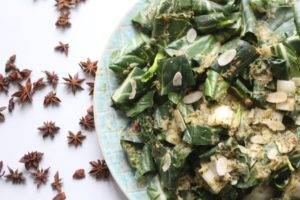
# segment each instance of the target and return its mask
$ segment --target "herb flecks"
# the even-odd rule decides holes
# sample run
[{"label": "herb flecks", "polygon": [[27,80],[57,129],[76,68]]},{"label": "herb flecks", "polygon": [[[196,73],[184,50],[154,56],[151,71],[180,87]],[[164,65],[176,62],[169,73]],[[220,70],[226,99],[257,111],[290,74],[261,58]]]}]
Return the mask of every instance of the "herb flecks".
[{"label": "herb flecks", "polygon": [[69,48],[69,44],[67,43],[59,42],[59,44],[55,47],[55,51],[57,51],[63,53],[67,56],[68,56]]},{"label": "herb flecks", "polygon": [[54,122],[50,121],[51,122],[44,122],[43,126],[39,127],[38,129],[41,133],[44,139],[45,138],[49,136],[52,140],[54,138],[55,134],[57,134],[60,128],[56,126]]},{"label": "herb flecks", "polygon": [[109,170],[105,161],[106,160],[99,160],[95,161],[91,161],[90,164],[92,167],[91,171],[89,173],[94,177],[97,179],[105,179],[109,178],[110,174]]},{"label": "herb flecks", "polygon": [[68,78],[62,78],[66,81],[65,84],[72,90],[73,94],[75,94],[77,90],[83,90],[82,86],[81,85],[84,80],[85,79],[80,79],[78,74],[76,74],[72,77],[69,73],[68,77],[69,76]]},{"label": "herb flecks", "polygon": [[49,169],[51,168],[46,168],[48,169],[43,170],[45,169],[39,169],[32,173],[33,179],[34,177],[34,181],[36,184],[38,189],[42,184],[46,184],[48,180]]},{"label": "herb flecks", "polygon": [[27,170],[32,169],[38,169],[40,163],[42,159],[44,154],[40,152],[36,151],[32,152],[30,152],[24,155],[20,160],[21,163],[24,163],[25,167]]},{"label": "herb flecks", "polygon": [[18,169],[14,170],[9,167],[8,168],[9,172],[10,173],[5,176],[6,180],[6,181],[11,182],[14,184],[21,184],[25,183],[25,179],[22,172],[19,172]]},{"label": "herb flecks", "polygon": [[95,77],[98,66],[97,67],[98,61],[92,61],[88,58],[86,62],[80,62],[79,64],[82,70],[86,73],[94,77]]},{"label": "herb flecks", "polygon": [[72,145],[76,147],[80,145],[82,145],[83,140],[87,139],[85,138],[87,137],[80,132],[82,131],[78,131],[75,135],[73,132],[69,131],[68,141],[69,145]]},{"label": "herb flecks", "polygon": [[57,105],[62,101],[56,96],[56,92],[50,91],[52,92],[50,92],[46,95],[44,99],[44,103],[43,103],[45,107],[48,107],[50,105]]}]

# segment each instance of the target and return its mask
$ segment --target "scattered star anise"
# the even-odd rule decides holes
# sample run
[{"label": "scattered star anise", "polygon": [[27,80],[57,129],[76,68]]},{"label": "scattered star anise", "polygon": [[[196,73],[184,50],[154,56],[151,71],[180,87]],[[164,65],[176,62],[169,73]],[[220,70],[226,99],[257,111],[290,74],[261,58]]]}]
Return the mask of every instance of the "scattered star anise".
[{"label": "scattered star anise", "polygon": [[51,184],[51,185],[54,191],[55,190],[59,192],[61,192],[62,188],[62,180],[59,176],[59,173],[58,170],[54,176],[54,180]]},{"label": "scattered star anise", "polygon": [[8,173],[5,177],[8,182],[12,182],[14,184],[23,184],[25,182],[25,178],[23,176],[22,172],[19,172],[17,168],[15,171],[9,167],[8,166],[9,174]]},{"label": "scattered star anise", "polygon": [[74,1],[72,0],[55,0],[56,2],[55,6],[56,6],[58,10],[62,10],[67,9],[67,10],[73,7],[74,5]]},{"label": "scattered star anise", "polygon": [[52,92],[50,92],[46,95],[44,99],[44,103],[43,103],[45,107],[49,106],[50,105],[57,105],[62,101],[56,96],[56,92],[50,91]]},{"label": "scattered star anise", "polygon": [[11,82],[17,82],[22,80],[23,78],[19,70],[17,69],[13,69],[15,70],[11,70],[8,74],[8,80]]},{"label": "scattered star anise", "polygon": [[94,129],[95,127],[94,121],[94,117],[91,115],[87,114],[87,115],[81,118],[79,123],[83,128],[88,129]]},{"label": "scattered star anise", "polygon": [[7,93],[8,91],[9,83],[8,79],[1,74],[0,75],[0,92],[4,92]]},{"label": "scattered star anise", "polygon": [[79,64],[83,71],[86,73],[95,77],[98,66],[97,67],[98,61],[92,61],[88,58],[86,62],[80,62]]},{"label": "scattered star anise", "polygon": [[52,85],[53,88],[56,88],[58,82],[58,78],[59,79],[57,74],[54,72],[52,72],[52,73],[48,71],[44,71],[44,72],[46,75],[48,83]]},{"label": "scattered star anise", "polygon": [[69,73],[69,77],[67,78],[63,78],[66,82],[67,86],[72,89],[73,94],[75,94],[77,90],[83,90],[82,86],[81,85],[84,80],[85,79],[80,79],[78,75],[79,74],[75,74],[73,78]]},{"label": "scattered star anise", "polygon": [[54,200],[65,200],[66,198],[66,196],[64,192],[60,192],[60,193],[56,195],[53,199]]},{"label": "scattered star anise", "polygon": [[67,28],[71,26],[71,24],[69,20],[70,13],[69,11],[67,12],[62,12],[59,17],[56,23],[56,26],[62,28]]},{"label": "scattered star anise", "polygon": [[30,78],[26,81],[26,82],[24,86],[23,86],[19,83],[18,82],[19,89],[20,90],[16,92],[11,96],[16,97],[17,97],[20,102],[23,103],[27,102],[31,102],[32,100],[31,96],[32,86]]},{"label": "scattered star anise", "polygon": [[38,169],[40,161],[42,160],[44,154],[40,152],[34,151],[36,152],[30,152],[24,155],[20,160],[20,162],[25,164],[25,167],[27,170],[32,169]]},{"label": "scattered star anise", "polygon": [[16,60],[16,55],[12,55],[8,60],[6,63],[5,68],[5,72],[9,72],[9,71],[17,69],[16,68],[15,62]]},{"label": "scattered star anise", "polygon": [[94,82],[88,82],[86,83],[89,87],[89,95],[91,95],[91,97],[94,93]]},{"label": "scattered star anise", "polygon": [[32,84],[32,91],[33,93],[37,91],[38,90],[39,90],[43,89],[46,85],[44,81],[44,78],[40,78]]},{"label": "scattered star anise", "polygon": [[4,176],[5,175],[5,171],[3,169],[3,161],[0,161],[0,178]]},{"label": "scattered star anise", "polygon": [[99,160],[95,161],[91,161],[90,164],[92,167],[91,171],[89,173],[97,179],[107,179],[109,177],[110,173],[106,163],[105,160]]},{"label": "scattered star anise", "polygon": [[37,189],[38,188],[43,184],[47,184],[46,183],[48,179],[49,168],[45,169],[46,170],[42,169],[39,169],[32,173],[33,179],[34,177],[34,181],[37,185]]},{"label": "scattered star anise", "polygon": [[73,175],[73,178],[79,180],[80,179],[84,179],[85,177],[85,170],[83,169],[79,169],[75,171]]},{"label": "scattered star anise", "polygon": [[5,117],[3,113],[1,112],[3,111],[7,108],[5,107],[0,107],[0,122],[1,122],[5,121]]},{"label": "scattered star anise", "polygon": [[14,97],[10,98],[8,105],[8,109],[10,113],[14,110],[15,106],[14,98],[12,98]]},{"label": "scattered star anise", "polygon": [[68,142],[70,145],[74,145],[76,148],[78,145],[82,145],[83,140],[85,140],[86,136],[81,133],[81,131],[78,131],[77,134],[72,133],[74,132],[69,131]]},{"label": "scattered star anise", "polygon": [[69,50],[69,44],[60,42],[59,43],[55,48],[55,50],[65,54],[67,57]]},{"label": "scattered star anise", "polygon": [[55,123],[50,121],[51,122],[44,122],[43,126],[38,128],[38,130],[42,133],[43,137],[44,138],[49,136],[52,140],[54,138],[55,134],[57,134],[60,128],[55,125]]},{"label": "scattered star anise", "polygon": [[21,71],[20,72],[22,79],[26,79],[26,78],[30,77],[32,70],[28,69],[24,69]]}]

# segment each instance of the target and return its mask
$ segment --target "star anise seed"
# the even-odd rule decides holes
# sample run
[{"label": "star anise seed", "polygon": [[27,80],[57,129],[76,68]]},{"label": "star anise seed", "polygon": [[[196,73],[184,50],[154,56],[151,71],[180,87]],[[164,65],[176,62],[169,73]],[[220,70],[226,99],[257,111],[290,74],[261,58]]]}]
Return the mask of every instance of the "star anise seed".
[{"label": "star anise seed", "polygon": [[59,79],[57,74],[54,72],[52,72],[52,73],[48,71],[44,71],[45,75],[46,73],[47,80],[50,85],[52,85],[53,88],[57,88],[56,87],[58,83],[58,79]]},{"label": "star anise seed", "polygon": [[1,74],[0,75],[0,93],[3,92],[7,93],[8,91],[9,83],[8,79]]},{"label": "star anise seed", "polygon": [[9,71],[17,69],[16,68],[15,62],[16,60],[16,55],[12,55],[8,60],[6,63],[5,68],[5,72],[9,72]]},{"label": "star anise seed", "polygon": [[82,70],[86,73],[95,77],[98,66],[97,67],[98,61],[92,61],[88,58],[86,62],[80,62],[79,64]]},{"label": "star anise seed", "polygon": [[85,138],[87,137],[80,132],[82,131],[78,131],[77,134],[72,133],[74,132],[69,131],[68,141],[69,145],[74,145],[76,147],[80,145],[82,145],[83,140],[87,139]]},{"label": "star anise seed", "polygon": [[55,48],[55,50],[65,54],[67,57],[69,50],[69,44],[60,42],[59,43]]},{"label": "star anise seed", "polygon": [[10,98],[8,105],[8,109],[10,113],[14,110],[15,106],[14,98],[12,98],[14,97]]},{"label": "star anise seed", "polygon": [[20,160],[21,163],[24,163],[25,167],[27,170],[32,169],[38,169],[40,162],[42,159],[44,154],[40,152],[34,151],[36,152],[29,152],[23,156]]},{"label": "star anise seed", "polygon": [[43,103],[45,107],[49,106],[50,105],[57,105],[62,101],[56,96],[56,92],[50,91],[52,92],[50,92],[46,95],[44,99],[44,103]]},{"label": "star anise seed", "polygon": [[33,179],[34,177],[34,181],[37,185],[37,189],[38,188],[43,184],[47,184],[46,183],[48,179],[49,168],[45,169],[46,170],[42,169],[39,169],[32,173]]},{"label": "star anise seed", "polygon": [[3,113],[1,112],[3,111],[7,108],[5,107],[0,107],[0,122],[1,122],[5,121],[5,117]]},{"label": "star anise seed", "polygon": [[89,87],[89,95],[91,95],[91,97],[94,93],[94,82],[88,82],[86,83]]},{"label": "star anise seed", "polygon": [[43,138],[45,138],[49,136],[52,140],[54,138],[55,134],[57,134],[60,128],[55,125],[55,123],[50,121],[51,122],[44,122],[43,126],[38,128],[38,129],[42,134]]},{"label": "star anise seed", "polygon": [[84,179],[85,177],[85,170],[83,169],[79,169],[75,171],[73,175],[73,178],[79,180],[80,179]]},{"label": "star anise seed", "polygon": [[53,199],[54,200],[65,200],[66,198],[66,196],[64,192],[60,192],[60,193],[56,195]]},{"label": "star anise seed", "polygon": [[109,177],[110,173],[106,163],[105,160],[99,160],[95,161],[91,161],[90,164],[92,167],[91,171],[89,173],[97,179],[107,179]]},{"label": "star anise seed", "polygon": [[16,92],[11,96],[18,98],[19,102],[23,103],[27,102],[31,102],[32,100],[31,94],[32,88],[31,80],[29,79],[28,79],[23,87],[20,83],[18,83],[19,89],[20,90]]},{"label": "star anise seed", "polygon": [[74,94],[75,94],[77,90],[83,90],[82,86],[81,85],[84,80],[85,79],[80,79],[78,75],[79,74],[75,74],[73,78],[69,73],[69,77],[67,78],[62,78],[67,82],[65,82],[70,89],[71,87],[71,89],[73,93]]},{"label": "star anise seed", "polygon": [[38,90],[39,90],[43,89],[46,85],[44,81],[44,78],[40,78],[31,85],[33,85],[32,92],[33,93],[37,91]]},{"label": "star anise seed", "polygon": [[9,172],[10,173],[5,176],[6,180],[6,181],[11,182],[14,184],[21,184],[25,183],[25,178],[23,176],[22,172],[19,172],[18,169],[14,170],[9,167],[8,168]]},{"label": "star anise seed", "polygon": [[53,190],[55,190],[59,192],[61,192],[62,188],[62,180],[59,176],[59,173],[58,170],[54,176],[54,180],[51,184]]}]

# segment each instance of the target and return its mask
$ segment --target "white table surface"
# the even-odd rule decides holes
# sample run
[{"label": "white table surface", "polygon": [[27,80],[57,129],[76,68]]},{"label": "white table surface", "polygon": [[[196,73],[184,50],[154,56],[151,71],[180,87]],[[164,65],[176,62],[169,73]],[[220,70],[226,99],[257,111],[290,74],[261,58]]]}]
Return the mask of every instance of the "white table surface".
[{"label": "white table surface", "polygon": [[[89,161],[102,157],[95,132],[82,132],[88,136],[82,147],[74,148],[68,146],[67,139],[68,131],[77,131],[81,129],[78,123],[81,116],[85,115],[87,109],[92,103],[92,99],[88,94],[88,90],[78,92],[75,96],[69,92],[61,81],[57,89],[57,95],[61,98],[62,102],[59,107],[43,108],[43,98],[51,90],[50,86],[34,95],[32,105],[22,106],[17,105],[12,114],[5,112],[6,122],[0,124],[0,160],[12,168],[18,168],[23,171],[25,166],[17,161],[28,151],[39,151],[44,152],[44,158],[40,166],[44,168],[51,167],[48,184],[37,189],[29,175],[25,173],[27,180],[25,185],[13,185],[0,179],[0,200],[43,200],[52,199],[56,194],[50,185],[57,169],[63,179],[63,188],[69,200],[95,200],[100,199],[111,200],[126,199],[111,178],[109,181],[97,181],[88,175],[84,180],[76,181],[72,179],[73,172],[79,168],[85,168],[87,173],[90,168]],[[93,60],[99,60],[110,36],[120,20],[137,0],[88,0],[72,12],[71,17],[72,27],[63,32],[55,28],[55,24],[58,14],[54,6],[55,0],[0,0],[0,73],[3,73],[5,64],[10,55],[17,54],[17,65],[20,69],[29,68],[33,70],[32,77],[33,81],[43,76],[43,70],[56,71],[60,77],[66,77],[68,73],[74,74],[79,71],[80,76],[85,76],[77,64],[89,57]],[[43,139],[39,134],[37,127],[41,126],[43,122],[52,119],[61,128],[59,134],[53,139]],[[52,49],[59,41],[68,42],[70,46],[69,57],[57,53]],[[9,97],[4,94],[0,94],[0,106],[7,105]],[[15,91],[15,87],[10,87],[10,94]],[[85,89],[89,88],[84,84]]]}]

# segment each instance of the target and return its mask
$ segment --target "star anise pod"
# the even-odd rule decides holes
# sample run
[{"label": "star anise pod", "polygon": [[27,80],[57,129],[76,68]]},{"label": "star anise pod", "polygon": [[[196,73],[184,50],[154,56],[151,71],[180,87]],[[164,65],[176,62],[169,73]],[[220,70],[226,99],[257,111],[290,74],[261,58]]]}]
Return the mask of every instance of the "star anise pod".
[{"label": "star anise pod", "polygon": [[21,71],[20,72],[22,79],[26,79],[26,78],[30,77],[32,70],[28,69],[24,69]]},{"label": "star anise pod", "polygon": [[8,105],[8,109],[10,113],[14,110],[15,106],[14,98],[12,98],[14,97],[10,98]]},{"label": "star anise pod", "polygon": [[8,166],[9,174],[8,173],[5,177],[8,182],[12,182],[14,184],[21,184],[25,183],[25,178],[23,176],[22,172],[19,172],[18,169],[14,170],[9,167]]},{"label": "star anise pod", "polygon": [[74,5],[74,4],[73,0],[55,0],[56,2],[55,6],[56,6],[58,10],[62,10],[67,9],[67,10],[73,7]]},{"label": "star anise pod", "polygon": [[81,85],[84,80],[85,79],[80,79],[78,75],[79,74],[75,74],[73,78],[69,73],[69,77],[67,78],[63,78],[66,82],[67,86],[72,89],[73,94],[75,94],[77,90],[83,90],[82,86]]},{"label": "star anise pod", "polygon": [[88,114],[87,115],[81,118],[79,123],[83,128],[88,129],[94,129],[95,127],[94,121],[94,117]]},{"label": "star anise pod", "polygon": [[40,152],[34,151],[36,152],[29,152],[23,156],[20,160],[20,162],[25,164],[25,167],[28,171],[30,169],[38,169],[40,162],[42,159],[44,154]]},{"label": "star anise pod", "polygon": [[83,169],[79,169],[75,171],[73,175],[73,178],[79,180],[80,179],[84,179],[85,177],[85,170]]},{"label": "star anise pod", "polygon": [[4,176],[5,175],[5,171],[3,169],[3,161],[0,161],[0,178]]},{"label": "star anise pod", "polygon": [[46,85],[44,81],[44,78],[40,78],[32,84],[32,93],[37,92],[35,91],[39,90],[43,89]]},{"label": "star anise pod", "polygon": [[38,128],[38,130],[42,133],[43,137],[44,138],[49,136],[52,140],[54,138],[55,134],[57,134],[60,128],[55,125],[55,123],[50,121],[51,122],[44,122],[43,126]]},{"label": "star anise pod", "polygon": [[11,96],[16,97],[17,97],[20,102],[23,103],[27,102],[31,102],[32,100],[31,94],[32,88],[31,80],[29,79],[28,79],[23,87],[20,83],[18,83],[19,89],[20,90],[16,92]]},{"label": "star anise pod", "polygon": [[0,75],[0,92],[4,92],[7,93],[8,91],[9,83],[8,79],[1,74]]},{"label": "star anise pod", "polygon": [[81,131],[78,131],[77,134],[72,133],[74,132],[69,131],[68,141],[69,145],[74,145],[76,148],[78,145],[82,145],[83,140],[85,140],[86,136],[81,133]]},{"label": "star anise pod", "polygon": [[98,61],[92,61],[88,58],[86,62],[80,62],[79,64],[82,70],[86,73],[95,77],[98,66],[97,67]]},{"label": "star anise pod", "polygon": [[50,105],[50,104],[53,105],[57,105],[62,101],[56,96],[56,92],[50,91],[52,92],[50,92],[45,96],[44,101],[44,106],[46,107]]},{"label": "star anise pod", "polygon": [[90,164],[92,167],[91,171],[89,173],[97,179],[107,179],[109,177],[110,173],[106,163],[105,160],[99,160],[95,161],[91,161]]},{"label": "star anise pod", "polygon": [[55,190],[59,192],[61,192],[62,188],[62,180],[59,176],[59,173],[58,170],[54,176],[54,180],[51,184],[51,185],[54,191]]},{"label": "star anise pod", "polygon": [[55,50],[65,54],[67,57],[69,49],[69,44],[60,42],[59,43],[55,48]]},{"label": "star anise pod", "polygon": [[5,68],[5,72],[9,72],[9,71],[17,69],[16,68],[15,62],[16,60],[16,55],[12,55],[8,60],[6,63]]},{"label": "star anise pod", "polygon": [[42,169],[39,169],[32,173],[33,179],[34,177],[34,181],[37,185],[37,189],[38,188],[43,184],[47,184],[46,183],[48,179],[49,168],[45,169],[46,170]]},{"label": "star anise pod", "polygon": [[65,200],[66,198],[66,196],[64,192],[60,192],[60,193],[56,195],[53,199],[54,200]]},{"label": "star anise pod", "polygon": [[94,82],[88,82],[86,83],[89,87],[89,95],[91,95],[91,97],[94,93]]},{"label": "star anise pod", "polygon": [[69,20],[70,12],[62,12],[59,17],[57,21],[56,22],[56,26],[62,28],[67,28],[71,26],[71,24]]},{"label": "star anise pod", "polygon": [[0,107],[0,122],[1,122],[5,121],[5,117],[3,113],[1,112],[3,111],[7,108],[5,107]]},{"label": "star anise pod", "polygon": [[22,80],[23,78],[19,70],[17,69],[13,69],[15,70],[11,70],[8,74],[8,80],[11,82],[17,82]]},{"label": "star anise pod", "polygon": [[58,82],[58,78],[59,79],[57,74],[54,72],[52,72],[52,73],[48,71],[44,71],[44,72],[46,75],[48,83],[52,85],[53,88],[56,88]]}]

